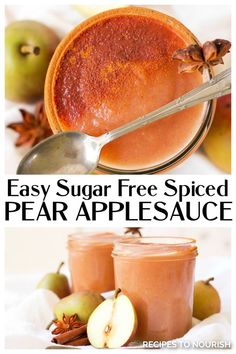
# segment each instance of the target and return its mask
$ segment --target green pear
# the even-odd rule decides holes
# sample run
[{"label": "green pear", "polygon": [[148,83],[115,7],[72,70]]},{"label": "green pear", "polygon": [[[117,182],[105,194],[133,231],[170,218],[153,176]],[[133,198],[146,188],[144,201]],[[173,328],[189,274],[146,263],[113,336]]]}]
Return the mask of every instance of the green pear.
[{"label": "green pear", "polygon": [[212,125],[208,134],[203,144],[203,148],[205,152],[211,161],[222,170],[227,173],[231,173],[231,94],[224,96],[217,99],[216,111]]},{"label": "green pear", "polygon": [[80,321],[86,323],[87,323],[90,316],[97,306],[105,300],[99,293],[90,291],[83,291],[81,292],[74,293],[64,298],[57,303],[54,308],[54,313],[57,319],[61,320],[64,314],[68,316],[73,316],[71,315],[77,314]]},{"label": "green pear", "polygon": [[221,308],[221,302],[220,297],[217,291],[210,283],[210,282],[214,280],[213,276],[212,278],[210,278],[205,281],[198,281],[195,283],[194,290],[193,316],[194,317],[200,320],[203,320],[216,313],[219,313]]},{"label": "green pear", "polygon": [[65,275],[60,273],[61,268],[64,264],[64,262],[61,262],[56,272],[57,273],[49,273],[44,276],[39,283],[38,282],[37,288],[42,288],[50,290],[56,294],[57,294],[59,298],[63,298],[67,296],[71,293],[68,280],[66,276]]},{"label": "green pear", "polygon": [[43,96],[45,77],[50,60],[60,40],[53,30],[41,23],[35,21],[25,20],[23,21],[17,21],[10,24],[6,27],[5,34],[5,95],[7,99],[17,102],[32,102]]}]

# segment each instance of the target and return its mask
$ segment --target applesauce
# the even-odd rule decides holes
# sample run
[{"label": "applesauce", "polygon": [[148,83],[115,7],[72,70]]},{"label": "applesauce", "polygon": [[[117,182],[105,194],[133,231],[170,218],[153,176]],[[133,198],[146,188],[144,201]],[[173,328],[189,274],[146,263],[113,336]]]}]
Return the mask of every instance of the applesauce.
[{"label": "applesauce", "polygon": [[111,255],[114,242],[120,239],[118,235],[111,233],[102,233],[90,235],[89,234],[78,234],[70,235],[68,239],[69,263],[69,267],[71,275],[72,285],[72,291],[74,292],[88,290],[100,292],[106,292],[114,289],[114,273],[113,260]]},{"label": "applesauce", "polygon": [[136,310],[138,319],[138,327],[136,335],[136,339],[141,340],[152,340],[165,341],[181,337],[191,328],[192,322],[193,293],[194,279],[195,259],[197,255],[197,248],[194,240],[187,238],[163,237],[153,237],[151,238],[143,238],[124,240],[116,243],[113,252],[114,261],[115,281],[116,288],[120,288],[131,300]]}]

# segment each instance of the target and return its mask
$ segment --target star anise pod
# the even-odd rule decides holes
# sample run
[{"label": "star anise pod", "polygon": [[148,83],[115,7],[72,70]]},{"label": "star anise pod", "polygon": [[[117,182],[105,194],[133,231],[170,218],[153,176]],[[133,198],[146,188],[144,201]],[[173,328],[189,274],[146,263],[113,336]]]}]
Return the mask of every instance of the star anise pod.
[{"label": "star anise pod", "polygon": [[41,141],[53,134],[48,122],[45,112],[44,107],[43,101],[41,101],[36,104],[34,114],[31,113],[23,109],[19,109],[22,116],[22,121],[13,123],[7,125],[7,127],[13,130],[19,134],[14,146],[19,147],[25,145],[32,147]]},{"label": "star anise pod", "polygon": [[173,55],[172,59],[180,61],[179,68],[179,73],[186,72],[192,72],[198,70],[202,73],[204,68],[224,63],[222,57],[228,53],[231,47],[231,43],[227,40],[219,39],[214,40],[205,42],[202,46],[195,44],[190,45],[185,48],[176,50]]},{"label": "star anise pod", "polygon": [[140,231],[141,227],[127,227],[125,232],[124,233],[125,235],[129,235],[129,234],[133,236],[138,235],[136,236],[142,237],[142,235]]},{"label": "star anise pod", "polygon": [[76,328],[78,328],[84,325],[85,324],[79,321],[78,322],[78,318],[77,314],[71,315],[73,316],[68,316],[64,314],[63,315],[62,320],[57,320],[53,321],[56,327],[52,332],[52,334],[56,335],[64,333]]}]

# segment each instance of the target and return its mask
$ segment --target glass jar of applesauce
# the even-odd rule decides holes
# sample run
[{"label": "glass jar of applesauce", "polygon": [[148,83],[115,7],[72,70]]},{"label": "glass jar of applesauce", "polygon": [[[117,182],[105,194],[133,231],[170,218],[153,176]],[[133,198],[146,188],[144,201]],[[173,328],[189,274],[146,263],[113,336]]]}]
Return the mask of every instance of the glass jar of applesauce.
[{"label": "glass jar of applesauce", "polygon": [[115,284],[116,288],[120,288],[131,300],[137,312],[138,322],[138,327],[136,335],[136,339],[141,340],[153,340],[164,341],[174,339],[182,336],[191,328],[192,322],[193,291],[194,279],[195,259],[197,255],[197,248],[194,240],[189,238],[169,237],[152,237],[148,238],[143,238],[123,240],[116,243],[112,254],[114,258]]},{"label": "glass jar of applesauce", "polygon": [[[172,59],[176,50],[192,45],[199,45],[199,41],[190,30],[176,19],[165,14],[145,7],[130,6],[123,8],[113,9],[96,15],[79,24],[62,40],[55,52],[48,68],[45,86],[45,109],[52,131],[56,133],[67,131],[80,131],[96,137],[106,133],[155,110],[208,81],[213,77],[213,71],[209,68],[205,68],[202,73],[196,71],[186,74],[180,74],[178,69],[179,63]],[[216,99],[194,106],[170,116],[139,128],[105,145],[102,149],[97,169],[97,173],[112,174],[151,174],[165,172],[179,164],[198,148],[209,130],[213,118]]]},{"label": "glass jar of applesauce", "polygon": [[110,291],[114,289],[114,274],[113,259],[111,255],[114,242],[120,239],[118,235],[111,233],[106,233],[88,234],[82,233],[80,234],[73,234],[68,237],[69,265],[70,273],[71,273],[72,287],[73,292],[88,290],[100,292]]}]

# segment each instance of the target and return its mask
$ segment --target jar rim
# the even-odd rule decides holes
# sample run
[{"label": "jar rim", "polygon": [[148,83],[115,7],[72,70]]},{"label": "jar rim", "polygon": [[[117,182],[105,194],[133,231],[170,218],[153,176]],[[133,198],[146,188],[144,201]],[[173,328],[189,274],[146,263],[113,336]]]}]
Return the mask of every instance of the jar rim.
[{"label": "jar rim", "polygon": [[133,238],[123,239],[116,242],[113,249],[112,256],[136,257],[141,256],[157,256],[163,258],[173,258],[177,257],[180,258],[192,256],[194,257],[197,256],[197,252],[196,239],[188,237],[160,236],[155,237],[147,237]]},{"label": "jar rim", "polygon": [[[117,242],[119,242],[123,244],[138,244],[136,245],[144,244],[148,244],[148,245],[152,244],[165,245],[173,245],[171,244],[179,245],[183,245],[195,243],[196,241],[195,239],[190,237],[172,236],[156,236],[154,237],[130,237],[124,238],[121,240]],[[162,240],[164,242],[157,242],[155,241],[160,241]],[[171,242],[172,239],[175,242]],[[166,241],[170,240],[169,241],[169,242]],[[178,242],[176,241],[179,240]],[[151,241],[153,242],[148,242]]]},{"label": "jar rim", "polygon": [[77,233],[69,234],[68,237],[68,247],[74,247],[79,246],[79,247],[83,246],[96,245],[102,245],[100,246],[114,244],[114,242],[119,240],[121,237],[120,235],[110,232],[102,232],[92,233],[80,232],[82,233]]}]

